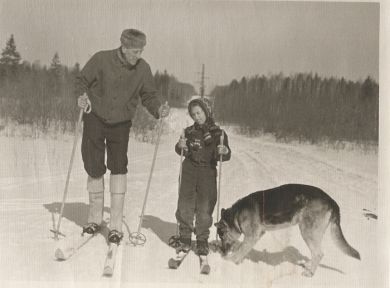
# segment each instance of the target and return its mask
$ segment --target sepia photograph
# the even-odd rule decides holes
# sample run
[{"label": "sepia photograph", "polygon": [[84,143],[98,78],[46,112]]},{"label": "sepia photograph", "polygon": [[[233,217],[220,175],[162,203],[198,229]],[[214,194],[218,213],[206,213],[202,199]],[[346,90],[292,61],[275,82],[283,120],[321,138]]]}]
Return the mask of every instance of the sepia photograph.
[{"label": "sepia photograph", "polygon": [[363,287],[388,287],[389,170],[390,156],[388,65],[389,5],[384,1],[360,1],[120,0],[0,0],[0,213],[2,232],[0,236],[0,287]]}]

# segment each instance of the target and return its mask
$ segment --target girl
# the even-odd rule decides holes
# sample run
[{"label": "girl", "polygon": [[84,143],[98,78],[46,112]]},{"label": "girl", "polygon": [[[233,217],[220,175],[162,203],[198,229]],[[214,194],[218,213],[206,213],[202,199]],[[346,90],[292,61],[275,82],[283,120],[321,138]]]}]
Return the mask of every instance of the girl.
[{"label": "girl", "polygon": [[[209,103],[206,99],[199,98],[191,101],[188,106],[188,110],[191,117],[195,123],[185,129],[184,137],[181,137],[175,147],[175,151],[180,155],[182,150],[185,157],[183,163],[181,184],[176,214],[176,218],[179,224],[179,236],[180,244],[177,251],[188,251],[191,247],[191,239],[192,231],[196,236],[196,254],[201,255],[206,255],[209,253],[208,240],[212,223],[212,215],[217,199],[217,190],[216,179],[217,173],[216,166],[221,154],[223,162],[229,160],[231,156],[231,152],[228,143],[228,138],[225,132],[223,145],[220,145],[220,137],[223,132],[214,122]],[[195,226],[193,224],[194,217],[196,215]]]}]

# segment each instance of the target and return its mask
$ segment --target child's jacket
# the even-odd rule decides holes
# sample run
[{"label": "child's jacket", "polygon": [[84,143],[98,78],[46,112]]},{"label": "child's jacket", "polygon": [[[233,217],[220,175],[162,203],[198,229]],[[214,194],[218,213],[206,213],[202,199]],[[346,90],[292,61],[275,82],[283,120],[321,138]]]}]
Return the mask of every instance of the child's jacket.
[{"label": "child's jacket", "polygon": [[[217,152],[217,146],[220,145],[220,138],[222,131],[219,126],[213,125],[210,127],[203,126],[195,124],[190,126],[185,129],[185,138],[187,139],[187,143],[188,151],[184,150],[183,155],[188,159],[196,166],[211,167],[215,167],[220,159],[220,157]],[[224,140],[223,144],[227,147],[229,151],[227,155],[222,155],[222,161],[226,161],[230,160],[231,155],[231,151],[228,142],[228,137],[226,133],[224,133]],[[181,150],[176,143],[175,149],[176,153],[180,155]],[[209,132],[211,136],[211,139],[207,140],[204,135]]]}]

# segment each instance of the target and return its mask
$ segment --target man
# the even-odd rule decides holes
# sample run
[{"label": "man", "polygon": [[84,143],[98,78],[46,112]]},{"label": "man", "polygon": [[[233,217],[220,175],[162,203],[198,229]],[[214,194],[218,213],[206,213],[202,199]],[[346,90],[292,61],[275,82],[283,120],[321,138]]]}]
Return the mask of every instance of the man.
[{"label": "man", "polygon": [[[122,32],[120,40],[121,44],[120,48],[96,53],[86,64],[76,79],[76,88],[78,97],[78,106],[86,111],[92,113],[84,114],[84,127],[81,151],[85,169],[88,175],[87,188],[89,195],[89,207],[88,222],[83,228],[83,233],[93,234],[99,230],[102,221],[104,202],[104,175],[107,168],[111,171],[110,180],[110,195],[111,199],[109,233],[108,242],[119,244],[123,237],[122,228],[122,222],[124,201],[127,188],[127,167],[128,161],[127,156],[129,133],[138,102],[139,96],[142,103],[155,118],[166,117],[169,113],[169,105],[162,105],[156,95],[156,89],[153,76],[149,64],[140,56],[146,43],[146,37],[144,33],[135,29],[127,29]],[[105,153],[107,149],[107,167],[105,163]]]}]

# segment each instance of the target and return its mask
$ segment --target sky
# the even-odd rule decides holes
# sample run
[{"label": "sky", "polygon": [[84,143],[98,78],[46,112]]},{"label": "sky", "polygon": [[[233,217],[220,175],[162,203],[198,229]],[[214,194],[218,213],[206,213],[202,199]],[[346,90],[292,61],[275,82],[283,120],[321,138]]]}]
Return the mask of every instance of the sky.
[{"label": "sky", "polygon": [[347,2],[294,2],[222,1],[167,1],[145,0],[141,1],[63,0],[0,0],[0,47],[3,49],[8,38],[14,33],[17,48],[23,59],[32,62],[38,60],[47,66],[57,51],[63,64],[72,66],[77,62],[83,66],[96,51],[118,48],[120,44],[119,40],[122,29],[135,28],[144,32],[148,38],[143,56],[150,65],[153,71],[167,71],[183,82],[192,83],[198,90],[202,65],[205,64],[206,88],[208,92],[216,85],[226,85],[234,79],[240,79],[245,76],[277,74],[281,72],[285,75],[301,72],[312,72],[324,77],[343,77],[350,80],[363,80],[369,76],[379,81],[379,3]]}]

